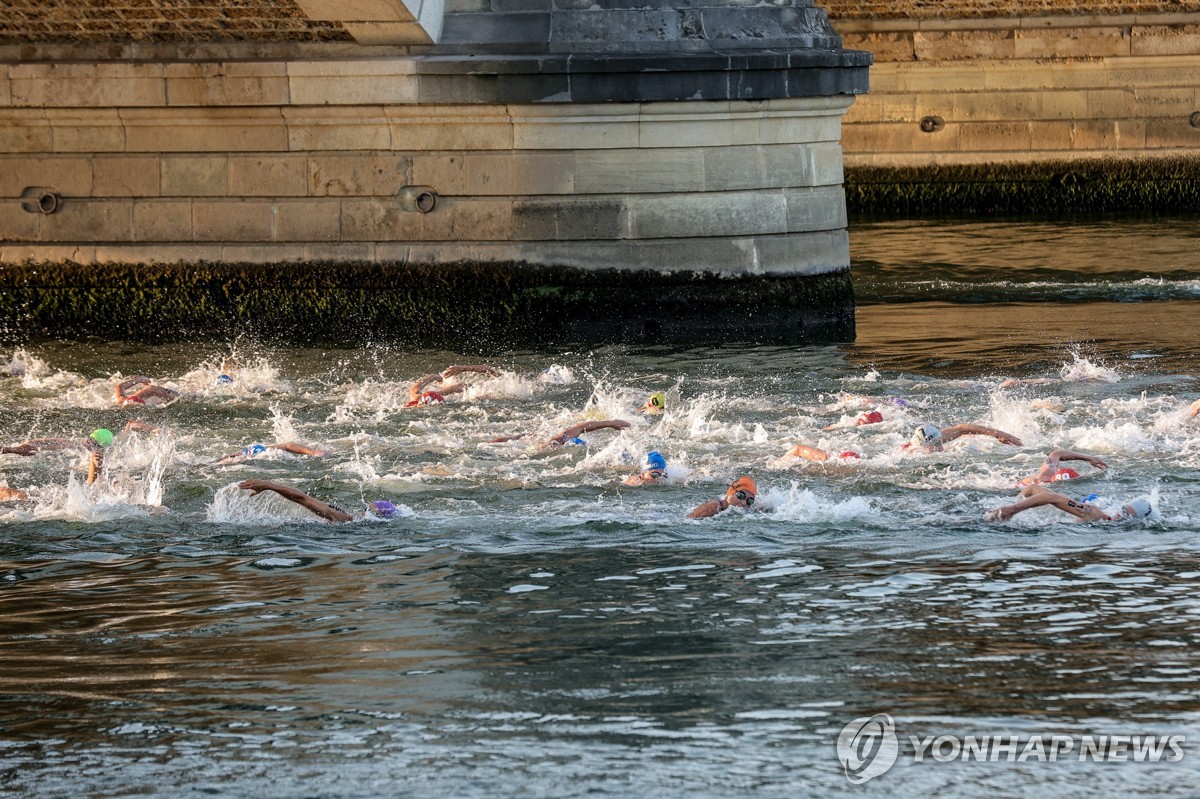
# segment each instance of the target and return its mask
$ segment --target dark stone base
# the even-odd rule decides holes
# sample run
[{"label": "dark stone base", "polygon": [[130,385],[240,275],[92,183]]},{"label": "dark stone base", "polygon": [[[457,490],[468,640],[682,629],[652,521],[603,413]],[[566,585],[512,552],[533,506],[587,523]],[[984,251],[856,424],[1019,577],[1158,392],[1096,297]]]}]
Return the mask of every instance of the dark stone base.
[{"label": "dark stone base", "polygon": [[9,339],[48,335],[61,338],[96,337],[148,341],[229,339],[244,333],[265,339],[305,344],[387,342],[413,346],[451,346],[467,352],[516,345],[554,347],[622,342],[650,344],[752,342],[797,343],[850,341],[854,338],[853,294],[849,271],[813,276],[776,277],[537,268],[525,264],[428,266],[360,264],[249,265],[207,264],[156,266],[42,264],[0,267],[0,335]]},{"label": "dark stone base", "polygon": [[884,167],[846,167],[845,188],[848,213],[858,218],[1005,217],[1110,212],[1192,212],[1200,205],[1200,157],[1129,160],[1106,159],[1102,160],[888,168]]}]

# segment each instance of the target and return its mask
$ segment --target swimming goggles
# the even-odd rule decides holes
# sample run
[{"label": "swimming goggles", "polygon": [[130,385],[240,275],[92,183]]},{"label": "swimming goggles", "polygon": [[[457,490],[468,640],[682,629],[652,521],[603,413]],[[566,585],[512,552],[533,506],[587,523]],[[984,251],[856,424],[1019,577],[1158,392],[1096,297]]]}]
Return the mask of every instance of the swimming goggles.
[{"label": "swimming goggles", "polygon": [[742,490],[738,490],[734,495],[737,499],[746,503],[747,507],[752,506],[755,500],[755,495],[754,495]]}]

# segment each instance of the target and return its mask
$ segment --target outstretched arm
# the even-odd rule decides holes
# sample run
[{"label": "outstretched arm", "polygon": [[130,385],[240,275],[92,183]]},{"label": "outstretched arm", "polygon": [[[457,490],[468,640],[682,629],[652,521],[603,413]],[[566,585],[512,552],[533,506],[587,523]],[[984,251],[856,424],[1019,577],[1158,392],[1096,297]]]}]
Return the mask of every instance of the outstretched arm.
[{"label": "outstretched arm", "polygon": [[40,451],[60,451],[68,449],[85,448],[86,446],[82,441],[60,438],[43,438],[28,440],[12,447],[0,448],[0,454],[14,454],[22,456],[31,456]]},{"label": "outstretched arm", "polygon": [[433,373],[421,377],[410,386],[409,393],[410,401],[415,402],[419,401],[422,393],[429,384],[436,382],[440,382],[442,378],[441,374]]},{"label": "outstretched arm", "polygon": [[552,439],[552,443],[563,443],[584,433],[602,429],[624,429],[630,427],[630,423],[622,420],[593,420],[574,425],[563,430],[559,435]]},{"label": "outstretched arm", "polygon": [[725,510],[726,504],[720,499],[711,499],[699,505],[690,512],[686,518],[691,519],[697,519],[708,518],[716,515]]},{"label": "outstretched arm", "polygon": [[1025,498],[1015,503],[990,510],[985,515],[985,521],[1001,521],[1010,519],[1017,514],[1032,508],[1050,505],[1085,521],[1111,520],[1111,518],[1094,506],[1071,499],[1063,495],[1035,485],[1025,491]]},{"label": "outstretched arm", "polygon": [[294,454],[315,457],[322,457],[329,454],[323,451],[310,448],[295,442],[286,442],[284,443],[268,445],[269,448],[282,450]]},{"label": "outstretched arm", "polygon": [[296,489],[280,484],[258,479],[249,479],[238,484],[239,488],[251,491],[252,496],[265,491],[271,491],[305,508],[311,512],[329,521],[340,522],[352,521],[353,517]]},{"label": "outstretched arm", "polygon": [[445,369],[441,374],[441,378],[445,379],[463,373],[479,373],[494,377],[501,374],[500,370],[492,366],[479,364],[481,365],[453,365]]},{"label": "outstretched arm", "polygon": [[1099,469],[1107,469],[1107,464],[1098,457],[1062,449],[1051,451],[1043,462],[1037,473],[1021,480],[1017,485],[1024,486],[1033,484],[1054,482],[1060,467],[1060,461],[1080,460],[1084,461]]},{"label": "outstretched arm", "polygon": [[1021,446],[1022,442],[1015,435],[993,428],[972,424],[960,424],[948,427],[941,430],[942,443],[946,443],[966,435],[987,435],[995,438],[1002,443]]},{"label": "outstretched arm", "polygon": [[790,456],[803,458],[810,461],[824,461],[830,459],[830,454],[826,451],[818,448],[805,445],[797,445],[790,450],[786,454]]}]

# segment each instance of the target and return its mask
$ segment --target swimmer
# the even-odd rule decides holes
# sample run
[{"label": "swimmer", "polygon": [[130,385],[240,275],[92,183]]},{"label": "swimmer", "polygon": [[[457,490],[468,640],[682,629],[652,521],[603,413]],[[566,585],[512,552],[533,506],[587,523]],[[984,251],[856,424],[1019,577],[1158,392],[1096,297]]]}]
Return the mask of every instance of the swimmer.
[{"label": "swimmer", "polygon": [[929,452],[943,452],[944,445],[958,438],[969,435],[983,435],[995,438],[1002,443],[1018,446],[1022,446],[1021,440],[1013,435],[996,429],[974,424],[961,424],[939,429],[933,424],[926,424],[916,429],[908,443],[902,445],[901,449],[906,450]]},{"label": "swimmer", "polygon": [[[854,427],[882,423],[884,420],[883,414],[878,410],[872,410],[861,413],[855,418]],[[842,427],[842,423],[835,423],[822,428],[823,431],[832,431]]]},{"label": "swimmer", "polygon": [[1006,521],[1021,512],[1032,508],[1049,505],[1087,522],[1102,521],[1117,521],[1125,519],[1148,517],[1154,509],[1146,499],[1136,499],[1121,507],[1117,514],[1107,514],[1094,503],[1100,498],[1093,494],[1083,499],[1075,500],[1040,485],[1031,485],[1021,492],[1024,498],[1015,503],[992,509],[985,513],[984,520],[989,521]]},{"label": "swimmer", "polygon": [[149,407],[162,407],[178,399],[180,395],[177,391],[153,384],[151,378],[144,376],[136,376],[121,381],[115,388],[115,400],[117,405],[145,405]]},{"label": "swimmer", "polygon": [[664,392],[659,391],[651,394],[646,401],[641,407],[638,412],[648,415],[662,415],[665,411],[666,397]]},{"label": "swimmer", "polygon": [[99,476],[103,468],[104,455],[103,450],[112,444],[114,434],[108,429],[101,428],[96,430],[84,441],[62,438],[53,438],[31,439],[14,446],[0,448],[0,454],[12,454],[27,457],[43,451],[63,451],[71,449],[83,449],[89,452],[89,469],[87,483],[92,485]]},{"label": "swimmer", "polygon": [[[452,365],[441,372],[425,375],[413,383],[409,389],[409,401],[404,407],[414,407],[445,402],[447,395],[463,391],[469,384],[456,381],[445,385],[444,380],[466,373],[478,373],[494,377],[501,376],[501,370],[487,365]],[[434,383],[442,384],[437,391],[427,388]]]},{"label": "swimmer", "polygon": [[[240,489],[249,490],[253,496],[265,491],[270,491],[303,507],[319,517],[332,522],[351,522],[357,518],[335,504],[322,502],[296,489],[276,483],[259,479],[248,479],[237,484]],[[387,499],[368,503],[364,510],[362,518],[369,516],[386,519],[391,519],[396,515],[397,507]]]},{"label": "swimmer", "polygon": [[667,463],[665,458],[659,451],[649,451],[643,463],[643,470],[637,474],[628,476],[622,481],[624,485],[635,487],[664,483],[667,478]]},{"label": "swimmer", "polygon": [[1078,460],[1086,462],[1098,469],[1107,469],[1107,464],[1097,457],[1067,450],[1054,450],[1049,453],[1037,473],[1027,476],[1017,483],[1018,487],[1055,482],[1072,479],[1078,479],[1080,475],[1073,469],[1060,467],[1060,461]]},{"label": "swimmer", "polygon": [[819,448],[806,445],[796,445],[786,453],[787,456],[796,457],[815,462],[821,462],[831,460],[852,460],[862,458],[859,453],[852,451],[846,451],[835,454]]},{"label": "swimmer", "polygon": [[[578,436],[586,433],[604,429],[625,429],[631,426],[629,422],[621,420],[595,420],[580,423],[569,427],[545,442],[545,446],[556,446],[572,444],[586,446],[588,442]],[[518,435],[499,437],[491,440],[487,443],[504,443],[525,438],[529,434],[523,433]]]},{"label": "swimmer", "polygon": [[323,451],[310,448],[295,442],[286,442],[275,444],[265,444],[258,443],[246,446],[240,452],[227,455],[216,461],[212,465],[226,465],[243,462],[263,454],[268,450],[275,450],[287,452],[292,454],[310,457],[325,457],[328,453]]},{"label": "swimmer", "polygon": [[696,507],[688,514],[687,519],[699,519],[712,517],[732,507],[738,507],[748,510],[752,507],[757,495],[757,487],[754,481],[748,476],[742,476],[731,484],[723,497],[709,500]]},{"label": "swimmer", "polygon": [[26,491],[19,489],[15,489],[5,486],[0,486],[0,502],[23,501],[29,498]]}]

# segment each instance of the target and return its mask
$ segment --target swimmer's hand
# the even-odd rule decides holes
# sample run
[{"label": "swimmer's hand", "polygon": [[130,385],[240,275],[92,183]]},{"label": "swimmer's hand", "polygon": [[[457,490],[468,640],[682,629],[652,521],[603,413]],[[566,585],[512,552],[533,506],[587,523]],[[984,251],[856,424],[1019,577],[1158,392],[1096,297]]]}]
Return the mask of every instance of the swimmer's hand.
[{"label": "swimmer's hand", "polygon": [[251,496],[255,496],[264,491],[271,491],[275,490],[275,485],[269,481],[258,479],[248,479],[239,483],[238,488],[251,491]]},{"label": "swimmer's hand", "polygon": [[1010,506],[1001,506],[1001,507],[990,509],[984,515],[984,520],[989,522],[1006,521],[1012,517],[1013,513]]},{"label": "swimmer's hand", "polygon": [[1017,446],[1024,446],[1021,440],[1015,436],[1007,433],[1000,432],[995,438],[1002,443]]}]

